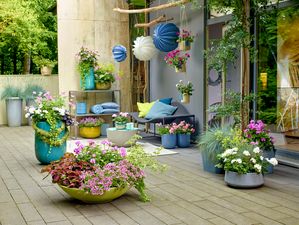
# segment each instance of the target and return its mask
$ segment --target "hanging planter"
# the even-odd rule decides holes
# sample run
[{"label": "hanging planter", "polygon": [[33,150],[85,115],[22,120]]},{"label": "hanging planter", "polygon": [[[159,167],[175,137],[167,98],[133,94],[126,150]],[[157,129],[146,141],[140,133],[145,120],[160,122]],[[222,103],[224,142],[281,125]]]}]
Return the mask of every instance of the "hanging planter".
[{"label": "hanging planter", "polygon": [[146,36],[148,37],[140,36],[142,37],[137,37],[134,43],[133,53],[137,59],[144,61],[150,60],[152,58],[156,55],[158,51],[157,50],[153,42],[153,40],[151,36]]},{"label": "hanging planter", "polygon": [[169,52],[172,51],[177,48],[178,44],[177,42],[179,31],[179,29],[175,24],[171,23],[168,23],[164,24],[160,24],[156,26],[154,31],[153,38],[154,44],[158,50],[165,52]]},{"label": "hanging planter", "polygon": [[179,50],[183,51],[187,51],[191,49],[191,44],[194,40],[194,36],[190,34],[192,33],[188,31],[183,29],[180,33],[179,36],[178,40],[179,46]]},{"label": "hanging planter", "polygon": [[182,93],[182,98],[181,102],[184,103],[190,103],[190,95],[186,93],[184,93],[183,95]]},{"label": "hanging planter", "polygon": [[179,44],[179,50],[184,51],[189,51],[191,48],[191,43],[188,41],[180,41]]},{"label": "hanging planter", "polygon": [[169,52],[164,58],[167,64],[173,67],[174,67],[176,72],[186,72],[186,63],[188,59],[189,57],[190,59],[190,54],[186,53],[182,54],[180,50],[176,50]]},{"label": "hanging planter", "polygon": [[185,63],[180,66],[181,67],[176,66],[175,68],[175,72],[180,73],[185,73],[186,71],[186,64]]},{"label": "hanging planter", "polygon": [[182,97],[182,98],[181,102],[184,103],[190,103],[190,95],[191,97],[193,90],[194,92],[193,85],[189,80],[186,85],[181,79],[176,85],[177,90],[181,93]]}]

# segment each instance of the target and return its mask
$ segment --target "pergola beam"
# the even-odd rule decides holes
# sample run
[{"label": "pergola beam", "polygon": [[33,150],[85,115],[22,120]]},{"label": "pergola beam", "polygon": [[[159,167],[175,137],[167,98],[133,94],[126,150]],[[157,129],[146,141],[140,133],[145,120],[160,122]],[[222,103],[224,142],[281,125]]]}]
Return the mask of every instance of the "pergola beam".
[{"label": "pergola beam", "polygon": [[164,22],[173,20],[175,18],[166,18],[166,15],[164,15],[159,17],[155,19],[154,19],[148,23],[139,23],[135,24],[135,27],[138,28],[146,28],[156,25],[156,24]]}]

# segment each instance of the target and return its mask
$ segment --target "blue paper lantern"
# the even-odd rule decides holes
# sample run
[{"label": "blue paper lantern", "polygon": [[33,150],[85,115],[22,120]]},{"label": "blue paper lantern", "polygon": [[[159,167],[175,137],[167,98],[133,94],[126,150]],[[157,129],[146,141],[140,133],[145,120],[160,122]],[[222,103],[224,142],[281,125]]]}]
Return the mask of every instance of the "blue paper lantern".
[{"label": "blue paper lantern", "polygon": [[113,55],[115,61],[120,62],[124,61],[126,59],[127,55],[127,51],[125,47],[121,45],[118,45],[114,46],[112,51]]},{"label": "blue paper lantern", "polygon": [[171,23],[164,23],[166,24],[161,24],[157,25],[154,31],[153,38],[154,44],[158,50],[165,52],[169,52],[177,48],[178,46],[177,40],[178,38],[179,33],[179,29],[175,24]]}]

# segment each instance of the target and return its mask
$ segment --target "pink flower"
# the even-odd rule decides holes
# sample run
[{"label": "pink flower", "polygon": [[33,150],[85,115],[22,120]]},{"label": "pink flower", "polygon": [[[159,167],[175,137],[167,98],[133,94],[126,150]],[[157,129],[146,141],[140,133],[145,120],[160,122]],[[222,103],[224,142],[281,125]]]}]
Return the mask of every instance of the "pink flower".
[{"label": "pink flower", "polygon": [[97,161],[93,158],[91,158],[90,161],[90,163],[95,164],[96,162]]},{"label": "pink flower", "polygon": [[119,150],[121,157],[125,157],[127,154],[127,152],[125,148],[123,147],[122,146]]},{"label": "pink flower", "polygon": [[112,116],[113,118],[117,117],[117,114],[113,114]]}]

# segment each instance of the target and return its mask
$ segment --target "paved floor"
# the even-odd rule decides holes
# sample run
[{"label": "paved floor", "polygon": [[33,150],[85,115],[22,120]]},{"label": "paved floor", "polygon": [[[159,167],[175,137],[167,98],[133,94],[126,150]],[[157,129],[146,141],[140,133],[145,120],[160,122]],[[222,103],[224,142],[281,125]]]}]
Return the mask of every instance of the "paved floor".
[{"label": "paved floor", "polygon": [[11,128],[0,127],[0,224],[4,225],[9,224],[17,225],[28,224],[34,225],[45,224],[59,225],[68,224],[98,224],[109,225],[119,224],[123,225],[144,224],[152,225],[161,224],[188,224],[192,225],[201,224],[205,225],[214,224],[224,225],[229,224],[266,224],[270,225],[283,224],[299,224],[299,170],[279,165],[275,170],[275,174],[266,176],[265,187],[252,190],[242,190],[232,189],[226,186],[223,181],[223,176],[208,174],[202,170],[200,155],[195,149],[179,149],[180,154],[159,157],[161,161],[167,163],[170,167],[167,173],[161,175],[155,174],[148,174],[147,182],[152,201],[148,203],[139,202],[136,190],[131,190],[124,196],[108,204],[90,205],[83,204],[70,198],[55,185],[50,182],[50,177],[43,180],[44,174],[39,173],[41,167],[35,158],[34,154],[33,133],[31,127]]}]

